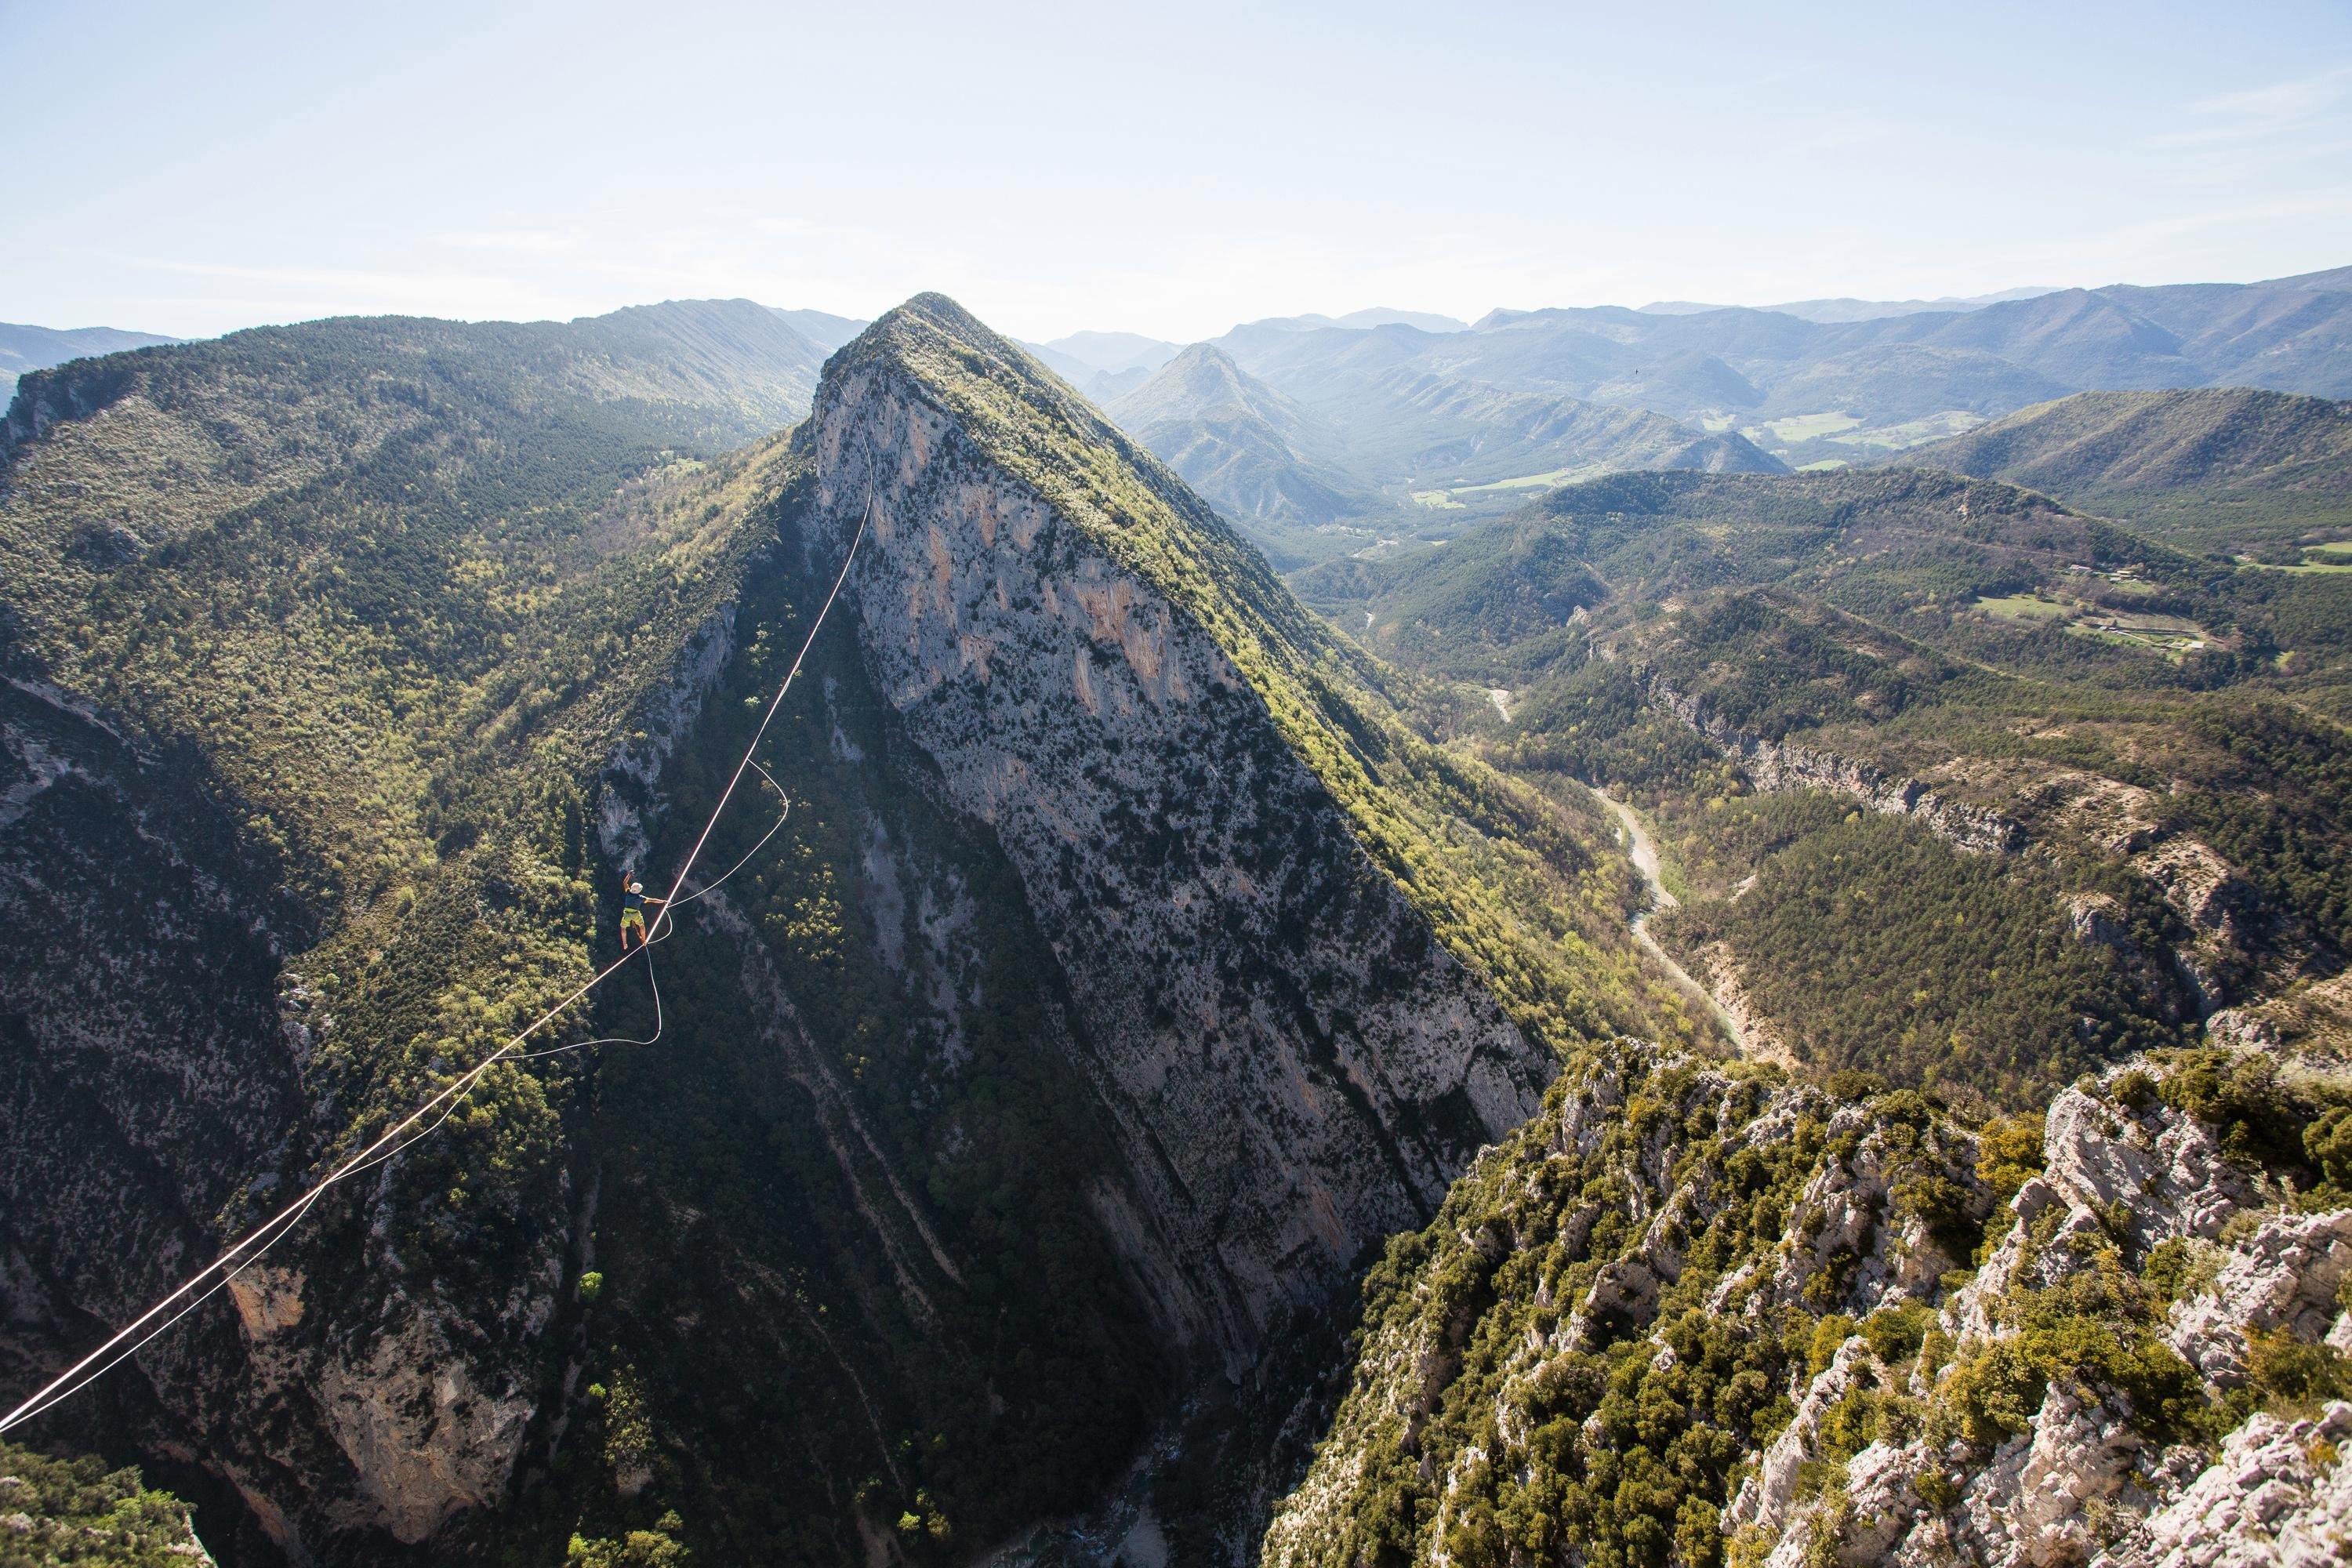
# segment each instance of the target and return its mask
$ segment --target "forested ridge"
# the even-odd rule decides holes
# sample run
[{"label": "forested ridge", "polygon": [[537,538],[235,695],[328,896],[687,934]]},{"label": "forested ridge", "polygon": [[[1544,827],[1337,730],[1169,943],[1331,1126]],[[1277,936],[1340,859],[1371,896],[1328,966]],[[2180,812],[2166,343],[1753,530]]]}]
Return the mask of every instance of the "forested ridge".
[{"label": "forested ridge", "polygon": [[[1301,573],[1300,592],[1399,660],[1444,680],[1509,689],[1510,720],[1466,698],[1441,710],[1463,745],[1511,773],[1577,780],[1629,795],[1659,831],[1684,909],[1657,928],[1696,971],[1730,964],[1773,1034],[1826,1069],[1860,1064],[2026,1104],[2094,1063],[2186,1039],[2207,1012],[2322,982],[2341,965],[2352,843],[2344,837],[2346,660],[2334,643],[2352,612],[2336,576],[2280,574],[2177,549],[2008,486],[1899,469],[1791,477],[1622,476],[1567,488],[1444,550]],[[1987,858],[1971,847],[1987,833],[2017,847]]]}]

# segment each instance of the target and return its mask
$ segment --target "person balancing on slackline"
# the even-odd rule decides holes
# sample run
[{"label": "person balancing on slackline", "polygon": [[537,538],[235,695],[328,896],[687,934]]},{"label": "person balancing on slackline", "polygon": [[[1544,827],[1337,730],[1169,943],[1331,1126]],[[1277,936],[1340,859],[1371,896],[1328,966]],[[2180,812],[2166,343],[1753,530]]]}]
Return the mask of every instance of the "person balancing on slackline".
[{"label": "person balancing on slackline", "polygon": [[631,930],[635,931],[637,942],[642,946],[646,942],[645,907],[649,904],[659,905],[665,902],[663,899],[646,896],[641,881],[632,878],[626,882],[620,924],[620,939],[623,951],[628,951]]}]

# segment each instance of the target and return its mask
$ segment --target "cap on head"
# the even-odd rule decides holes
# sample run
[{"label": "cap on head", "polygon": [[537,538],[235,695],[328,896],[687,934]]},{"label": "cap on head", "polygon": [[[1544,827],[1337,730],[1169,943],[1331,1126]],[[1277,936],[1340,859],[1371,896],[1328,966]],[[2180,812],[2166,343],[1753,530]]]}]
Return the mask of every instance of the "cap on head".
[{"label": "cap on head", "polygon": [[642,881],[632,880],[628,890],[634,893],[641,893],[643,889]]}]

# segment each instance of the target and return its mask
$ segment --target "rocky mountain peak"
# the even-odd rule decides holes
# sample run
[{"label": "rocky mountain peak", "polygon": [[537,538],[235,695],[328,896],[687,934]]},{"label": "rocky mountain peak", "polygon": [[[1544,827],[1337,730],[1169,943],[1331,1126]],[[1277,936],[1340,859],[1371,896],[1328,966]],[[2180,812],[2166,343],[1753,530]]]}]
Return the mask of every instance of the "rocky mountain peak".
[{"label": "rocky mountain peak", "polygon": [[1259,558],[1223,521],[1015,348],[942,296],[923,295],[880,319],[829,364],[811,426],[816,483],[810,567],[826,568],[867,522],[851,583],[862,659],[960,812],[993,831],[1068,982],[1093,1079],[1119,1131],[1136,1197],[1101,1200],[1104,1223],[1132,1240],[1138,1267],[1168,1282],[1156,1305],[1181,1338],[1204,1340],[1237,1369],[1281,1310],[1316,1300],[1361,1249],[1433,1207],[1474,1151],[1531,1110],[1549,1066],[1359,842],[1354,825],[1278,714],[1322,640]]}]

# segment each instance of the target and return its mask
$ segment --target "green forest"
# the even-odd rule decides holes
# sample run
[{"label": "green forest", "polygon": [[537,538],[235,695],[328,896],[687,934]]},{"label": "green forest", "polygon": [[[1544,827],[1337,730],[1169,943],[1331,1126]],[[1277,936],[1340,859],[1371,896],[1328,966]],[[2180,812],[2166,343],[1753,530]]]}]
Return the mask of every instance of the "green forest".
[{"label": "green forest", "polygon": [[[1889,468],[1801,477],[1623,475],[1568,487],[1442,550],[1317,566],[1293,578],[1306,600],[1429,682],[1416,710],[1423,722],[1511,777],[1609,789],[1641,809],[1665,850],[1664,885],[1684,904],[1654,931],[1696,973],[1727,952],[1748,1002],[1807,1064],[1825,1072],[1864,1064],[1910,1084],[2024,1106],[2096,1063],[2188,1038],[2200,1014],[2230,998],[2285,993],[2339,966],[2352,916],[2346,715],[2352,659],[2337,644],[2352,615],[2342,575],[2283,574],[2176,548],[2008,485]],[[1952,821],[2003,825],[2004,851],[1939,839],[1928,816],[1887,817],[1888,801],[1925,796]],[[2204,646],[2175,653],[2158,637],[2101,632],[2109,618],[2123,626],[2195,625]],[[2037,594],[2051,615],[2020,620],[1995,611]],[[1780,747],[1817,759],[1792,781],[1775,763]],[[1508,719],[1482,696],[1504,689]]]}]

